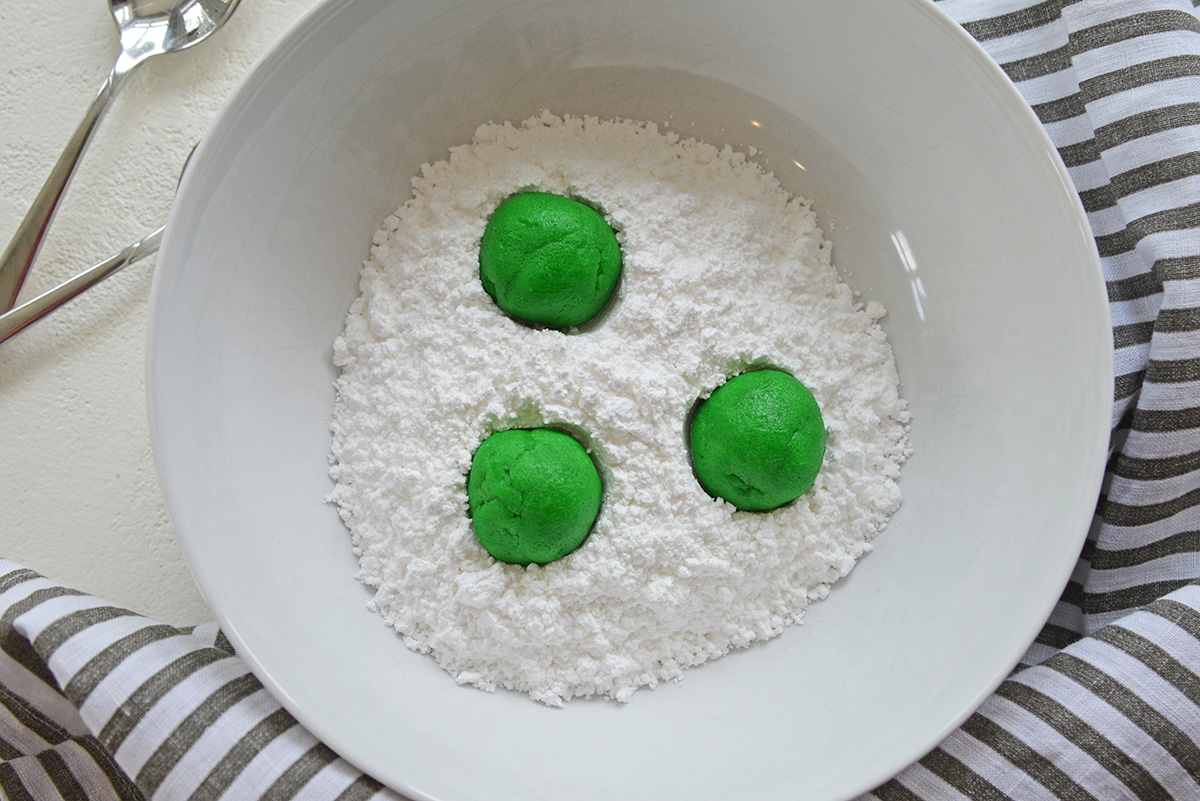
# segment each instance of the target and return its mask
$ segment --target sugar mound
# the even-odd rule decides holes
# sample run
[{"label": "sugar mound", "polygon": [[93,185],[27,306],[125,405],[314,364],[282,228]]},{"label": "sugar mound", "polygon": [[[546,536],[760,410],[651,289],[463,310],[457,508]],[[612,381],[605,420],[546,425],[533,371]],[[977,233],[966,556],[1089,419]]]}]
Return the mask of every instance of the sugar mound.
[{"label": "sugar mound", "polygon": [[[808,201],[790,196],[743,153],[687,139],[647,123],[557,116],[546,112],[521,124],[489,124],[413,180],[414,195],[378,231],[334,357],[340,370],[333,424],[332,493],[360,561],[359,579],[377,590],[371,605],[416,652],[429,653],[459,681],[487,690],[513,688],[549,705],[592,694],[627,702],[638,688],[681,677],[685,669],[778,634],[852,568],[902,501],[897,480],[907,452],[908,416],[878,303],[860,305],[830,265],[830,251]],[[618,232],[625,263],[617,300],[596,326],[570,334],[521,326],[497,310],[478,280],[478,246],[489,214],[503,199],[518,189],[575,195],[597,205]],[[757,359],[790,371],[813,390],[830,434],[825,464],[813,489],[790,506],[765,514],[741,512],[705,494],[692,474],[683,434],[692,403]],[[474,448],[496,429],[563,423],[584,434],[602,468],[606,494],[598,523],[585,544],[562,560],[529,568],[495,562],[479,543],[468,519],[465,484]]]}]

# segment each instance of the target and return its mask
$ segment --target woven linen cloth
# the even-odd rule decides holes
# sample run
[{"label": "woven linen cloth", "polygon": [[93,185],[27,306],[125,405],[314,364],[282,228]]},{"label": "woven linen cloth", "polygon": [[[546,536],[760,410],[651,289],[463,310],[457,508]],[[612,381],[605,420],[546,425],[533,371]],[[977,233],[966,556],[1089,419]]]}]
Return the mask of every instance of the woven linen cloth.
[{"label": "woven linen cloth", "polygon": [[[1200,19],[1192,0],[1046,0],[944,0],[939,5],[983,45],[1034,109],[1070,171],[1094,233],[1108,287],[1116,362],[1110,458],[1094,521],[1077,568],[1051,618],[1014,672],[966,723],[923,759],[868,795],[869,799],[1098,799],[1200,799]],[[19,565],[0,561],[0,796],[7,799],[310,799],[314,801],[399,798],[343,761],[299,725],[263,688],[214,625],[181,631],[51,581]]]}]

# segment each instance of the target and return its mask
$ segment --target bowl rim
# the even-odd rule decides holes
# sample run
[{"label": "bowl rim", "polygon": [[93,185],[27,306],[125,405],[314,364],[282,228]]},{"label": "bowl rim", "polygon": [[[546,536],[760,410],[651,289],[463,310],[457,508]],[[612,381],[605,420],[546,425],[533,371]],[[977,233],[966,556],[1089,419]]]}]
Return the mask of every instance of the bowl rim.
[{"label": "bowl rim", "polygon": [[[1018,115],[1051,163],[1089,243],[1087,268],[1098,278],[1086,289],[1094,294],[1092,300],[1102,312],[1107,335],[1111,333],[1111,313],[1105,288],[1103,269],[1086,212],[1068,170],[1044,126],[1009,77],[978,41],[932,0],[904,0],[915,12],[924,14],[962,47],[1002,92],[1012,114]],[[344,0],[318,0],[299,15],[245,70],[214,117],[193,155],[193,163],[204,164],[219,138],[209,134],[220,130],[252,100],[259,82],[276,61],[320,26],[344,4]],[[317,738],[334,748],[341,757],[357,768],[356,755],[342,749],[346,745],[281,685],[274,674],[260,661],[253,643],[246,641],[230,612],[212,601],[205,569],[194,548],[195,538],[176,536],[202,597],[236,651],[275,699]],[[922,758],[974,714],[1018,664],[1059,602],[1060,596],[1076,566],[1077,559],[1060,569],[1057,584],[1059,592],[1049,597],[1021,647],[1014,651],[955,717],[927,740],[897,749],[895,758],[862,776],[852,797],[876,788]],[[160,262],[155,265],[150,292],[146,340],[146,399],[156,475],[164,476],[163,457],[158,446],[163,422],[156,393],[159,329],[164,313],[162,294],[163,270]],[[1100,416],[1095,425],[1091,496],[1098,499],[1105,471],[1107,441],[1111,433],[1111,416]],[[1115,372],[1112,336],[1105,336],[1107,366],[1097,382],[1105,397],[1110,399]],[[388,782],[388,786],[416,801],[446,801],[402,782]],[[165,229],[162,252],[169,252],[178,221],[180,204],[173,204]],[[1082,549],[1093,516],[1089,513],[1072,535],[1076,550]],[[172,483],[159,480],[168,512],[180,503]],[[199,171],[191,170],[184,173],[177,194],[186,196]]]}]

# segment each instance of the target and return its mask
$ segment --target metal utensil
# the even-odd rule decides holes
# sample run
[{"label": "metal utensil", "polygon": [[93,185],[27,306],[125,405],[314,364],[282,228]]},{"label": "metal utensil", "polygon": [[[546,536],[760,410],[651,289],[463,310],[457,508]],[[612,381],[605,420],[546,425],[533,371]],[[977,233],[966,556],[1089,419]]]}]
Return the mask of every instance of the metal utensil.
[{"label": "metal utensil", "polygon": [[240,0],[108,0],[120,37],[122,51],[112,69],[62,153],[0,260],[0,311],[12,308],[72,174],[114,96],[132,71],[152,56],[180,51],[200,42],[220,28],[231,16]]},{"label": "metal utensil", "polygon": [[0,342],[3,342],[84,291],[128,264],[158,250],[164,228],[160,228],[141,240],[130,245],[118,253],[80,273],[39,296],[11,310],[0,315]]},{"label": "metal utensil", "polygon": [[[31,300],[0,315],[0,343],[5,341],[75,297],[132,262],[153,254],[159,249],[165,225],[136,242]],[[192,147],[181,169],[179,181],[181,181],[198,144]]]}]

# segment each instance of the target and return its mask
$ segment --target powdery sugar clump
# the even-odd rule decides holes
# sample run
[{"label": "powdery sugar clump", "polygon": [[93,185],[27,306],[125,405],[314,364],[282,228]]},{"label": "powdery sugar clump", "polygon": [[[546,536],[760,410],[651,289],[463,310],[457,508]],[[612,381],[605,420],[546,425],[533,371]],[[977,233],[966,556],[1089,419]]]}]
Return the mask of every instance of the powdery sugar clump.
[{"label": "powdery sugar clump", "polygon": [[[878,303],[858,304],[830,265],[830,253],[808,201],[791,197],[744,155],[659,131],[653,124],[543,115],[519,125],[491,124],[413,180],[414,195],[378,232],[334,358],[340,370],[333,426],[333,499],[350,530],[362,581],[378,590],[371,605],[414,651],[430,654],[462,684],[516,689],[549,705],[596,694],[627,702],[639,687],[681,677],[682,670],[778,634],[852,568],[901,502],[896,480],[906,453],[907,415]],[[599,206],[619,233],[625,263],[616,303],[599,325],[583,333],[533,330],[501,314],[478,281],[478,245],[490,213],[508,194],[527,189],[579,196]],[[791,506],[767,514],[743,513],[706,495],[692,475],[685,446],[684,421],[696,400],[757,359],[789,370],[814,391],[830,433],[826,463],[813,490]],[[478,543],[467,515],[466,477],[475,447],[497,429],[563,422],[588,436],[606,485],[597,527],[581,548],[557,562],[528,568],[496,562]]]}]

